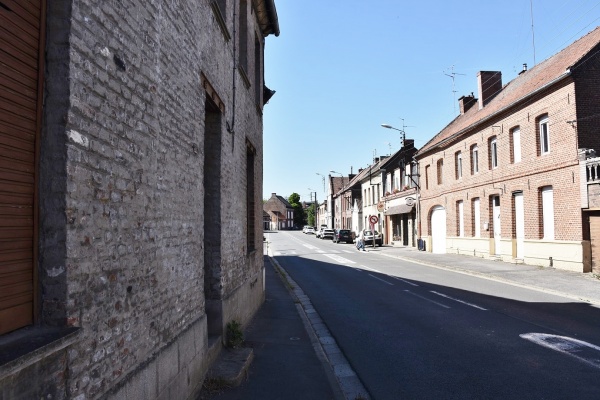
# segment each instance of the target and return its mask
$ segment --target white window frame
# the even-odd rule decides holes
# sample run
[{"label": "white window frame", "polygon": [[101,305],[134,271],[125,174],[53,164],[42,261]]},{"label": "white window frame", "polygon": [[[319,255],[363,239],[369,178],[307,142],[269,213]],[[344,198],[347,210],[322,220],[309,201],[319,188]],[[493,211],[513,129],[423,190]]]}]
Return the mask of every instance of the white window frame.
[{"label": "white window frame", "polygon": [[540,119],[538,125],[539,133],[540,153],[541,155],[550,153],[549,118],[546,116]]},{"label": "white window frame", "polygon": [[461,199],[461,201],[458,201],[458,209],[459,229],[458,236],[460,237],[464,237],[464,203]]},{"label": "white window frame", "polygon": [[494,137],[494,138],[490,140],[491,164],[493,170],[494,169],[498,167],[498,156],[497,141],[497,137]]},{"label": "white window frame", "polygon": [[472,148],[471,152],[472,162],[472,174],[476,174],[479,172],[478,165],[478,146],[476,145],[475,144]]},{"label": "white window frame", "polygon": [[478,238],[481,237],[481,216],[480,199],[478,198],[473,200],[474,225],[474,236]]},{"label": "white window frame", "polygon": [[456,173],[456,177],[457,179],[461,179],[462,177],[462,152],[460,151],[459,150],[456,154],[456,169],[457,167]]},{"label": "white window frame", "polygon": [[513,151],[513,163],[519,163],[521,160],[521,148],[520,131],[520,127],[519,129],[518,127],[513,129],[512,133]]}]

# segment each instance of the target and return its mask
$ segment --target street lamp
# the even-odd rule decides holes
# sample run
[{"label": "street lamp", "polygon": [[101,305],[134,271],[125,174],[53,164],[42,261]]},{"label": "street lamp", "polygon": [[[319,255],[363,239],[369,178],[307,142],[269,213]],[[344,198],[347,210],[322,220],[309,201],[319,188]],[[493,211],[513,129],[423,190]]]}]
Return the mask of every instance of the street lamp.
[{"label": "street lamp", "polygon": [[401,136],[401,147],[404,147],[405,139],[405,131],[401,129],[396,128],[388,124],[381,124],[381,126],[388,129],[392,129],[400,132]]},{"label": "street lamp", "polygon": [[319,173],[315,173],[320,176],[321,176],[323,184],[323,190],[325,193],[325,180],[326,180],[325,176]]}]

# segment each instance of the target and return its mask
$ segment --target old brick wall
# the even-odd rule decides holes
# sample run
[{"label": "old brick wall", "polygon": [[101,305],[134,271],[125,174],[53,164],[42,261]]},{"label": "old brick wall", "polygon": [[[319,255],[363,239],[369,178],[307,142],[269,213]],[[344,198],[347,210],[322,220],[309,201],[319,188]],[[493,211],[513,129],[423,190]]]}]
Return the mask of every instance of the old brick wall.
[{"label": "old brick wall", "polygon": [[[554,203],[555,241],[582,241],[581,213],[578,194],[580,184],[577,157],[577,133],[567,121],[575,116],[575,88],[570,79],[554,92],[542,94],[518,109],[501,116],[443,149],[420,158],[420,171],[427,171],[427,185],[423,176],[421,180],[421,215],[422,236],[432,235],[429,221],[431,210],[437,205],[444,206],[447,214],[446,236],[450,238],[458,235],[457,201],[464,201],[464,233],[466,238],[474,236],[472,199],[479,198],[481,207],[481,238],[493,238],[493,229],[489,196],[499,195],[501,208],[501,234],[503,238],[514,238],[512,192],[523,191],[525,214],[525,238],[531,240],[541,240],[541,216],[539,191],[542,186],[552,186],[554,190]],[[540,155],[537,142],[537,118],[546,113],[550,120],[550,154]],[[510,134],[515,127],[520,128],[521,148],[521,162],[513,163]],[[496,136],[498,151],[498,167],[492,170],[489,165],[489,139]],[[471,147],[475,143],[479,148],[479,173],[471,174]],[[456,178],[456,155],[459,150],[462,155],[462,178]],[[443,160],[442,185],[437,184],[437,165],[439,160]],[[484,222],[490,222],[487,232],[483,226]]]},{"label": "old brick wall", "polygon": [[595,149],[600,155],[600,116],[598,113],[598,104],[600,104],[600,55],[598,52],[600,46],[597,46],[591,50],[589,55],[579,62],[572,70],[573,75],[576,83],[575,93],[577,105],[577,110],[576,121],[573,125],[577,129],[580,140],[579,147],[584,148]]},{"label": "old brick wall", "polygon": [[[233,318],[246,324],[262,301],[262,235],[256,234],[255,251],[247,251],[246,200],[246,142],[255,147],[255,228],[260,229],[262,181],[262,103],[252,86],[248,87],[233,69],[233,39],[226,40],[208,1],[178,1],[142,0],[77,2],[58,0],[49,2],[48,23],[45,124],[40,162],[41,176],[40,261],[43,323],[82,327],[79,341],[69,349],[66,359],[68,372],[67,398],[88,399],[108,393],[115,395],[152,366],[158,381],[155,386],[143,392],[148,399],[160,395],[177,381],[182,391],[168,393],[189,394],[200,381],[207,346],[204,287],[204,178],[215,171],[205,170],[204,138],[205,92],[200,83],[201,73],[205,75],[224,105],[220,154],[221,194],[218,245],[221,263],[216,286],[224,303],[223,325]],[[252,34],[248,35],[249,54],[254,54],[255,36],[262,37],[255,23],[255,13],[247,12]],[[226,21],[229,32],[233,32],[233,3],[229,1]],[[255,76],[254,63],[249,63],[248,76]]]}]

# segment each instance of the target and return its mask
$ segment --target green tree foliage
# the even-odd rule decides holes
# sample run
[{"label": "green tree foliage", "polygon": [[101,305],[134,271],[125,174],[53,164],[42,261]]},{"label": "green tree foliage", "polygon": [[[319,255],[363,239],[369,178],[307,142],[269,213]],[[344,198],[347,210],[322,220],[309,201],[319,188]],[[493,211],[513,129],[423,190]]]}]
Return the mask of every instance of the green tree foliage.
[{"label": "green tree foliage", "polygon": [[315,226],[315,217],[314,206],[311,205],[306,211],[308,225],[313,226]]},{"label": "green tree foliage", "polygon": [[299,227],[304,225],[305,218],[304,211],[302,205],[300,201],[300,195],[294,192],[288,197],[288,201],[294,210],[294,225]]}]

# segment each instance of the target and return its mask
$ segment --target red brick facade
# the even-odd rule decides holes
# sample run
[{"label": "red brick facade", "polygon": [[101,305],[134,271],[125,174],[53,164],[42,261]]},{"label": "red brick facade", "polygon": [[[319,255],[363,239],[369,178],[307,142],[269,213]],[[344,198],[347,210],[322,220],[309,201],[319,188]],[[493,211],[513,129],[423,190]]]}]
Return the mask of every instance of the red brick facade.
[{"label": "red brick facade", "polygon": [[[423,147],[417,155],[421,172],[421,235],[427,242],[430,251],[434,240],[445,241],[445,251],[486,257],[493,256],[506,260],[518,259],[527,263],[582,271],[589,268],[582,221],[582,206],[579,195],[581,185],[578,150],[583,147],[600,149],[598,121],[592,122],[600,104],[600,58],[596,54],[600,37],[598,29],[556,55],[520,75],[504,87],[481,107],[476,105],[468,109]],[[524,238],[517,240],[517,225],[521,223],[516,212],[514,195],[522,196],[524,213],[523,222]],[[431,227],[431,213],[437,205],[445,209],[446,227]],[[494,241],[494,219],[491,205],[493,196],[499,196],[500,235]],[[542,200],[542,189],[552,187],[552,195]],[[479,198],[480,210],[478,222],[473,208]],[[543,215],[544,208],[547,214],[553,209],[553,219]],[[477,149],[477,163],[473,154],[475,145]],[[444,240],[436,229],[444,231]],[[475,224],[481,234],[477,238]],[[463,216],[459,215],[461,200]],[[517,247],[522,250],[518,258]]]}]

